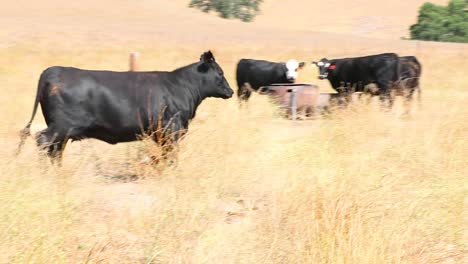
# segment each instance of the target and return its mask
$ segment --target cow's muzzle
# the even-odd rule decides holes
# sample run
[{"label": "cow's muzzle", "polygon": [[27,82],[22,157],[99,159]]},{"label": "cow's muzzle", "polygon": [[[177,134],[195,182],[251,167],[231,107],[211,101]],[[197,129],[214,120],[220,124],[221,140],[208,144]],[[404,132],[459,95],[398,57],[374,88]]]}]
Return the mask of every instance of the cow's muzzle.
[{"label": "cow's muzzle", "polygon": [[234,93],[235,92],[231,89],[230,89],[228,90],[227,90],[223,98],[224,99],[228,99],[232,97]]},{"label": "cow's muzzle", "polygon": [[318,79],[319,78],[321,80],[328,78],[327,77],[327,75],[319,75]]}]

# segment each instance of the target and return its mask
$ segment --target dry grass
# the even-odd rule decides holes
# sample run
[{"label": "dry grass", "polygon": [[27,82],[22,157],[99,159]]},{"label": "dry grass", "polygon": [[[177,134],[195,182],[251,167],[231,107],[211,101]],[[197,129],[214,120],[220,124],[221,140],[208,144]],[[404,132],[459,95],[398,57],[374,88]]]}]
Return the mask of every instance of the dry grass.
[{"label": "dry grass", "polygon": [[[0,51],[0,57],[12,61],[23,54],[27,58],[0,67],[0,73],[7,96],[3,98],[1,109],[6,115],[2,127],[2,180],[0,187],[0,262],[17,263],[97,263],[425,263],[461,263],[466,245],[466,185],[468,145],[466,135],[468,121],[466,79],[462,71],[454,71],[447,77],[445,68],[438,67],[441,56],[427,53],[420,55],[424,68],[422,108],[414,107],[411,117],[403,119],[401,101],[391,113],[379,112],[374,105],[359,104],[345,111],[335,113],[330,119],[294,123],[279,119],[265,97],[254,96],[248,109],[240,111],[235,100],[208,100],[202,104],[186,138],[180,145],[179,166],[162,169],[138,163],[151,145],[144,142],[111,146],[92,140],[71,144],[65,154],[64,167],[59,169],[39,160],[32,140],[28,141],[25,151],[16,159],[11,157],[17,142],[17,132],[29,117],[37,76],[47,64],[70,64],[88,68],[91,57],[93,68],[125,69],[126,53],[119,49],[97,50],[41,50],[30,54],[31,46],[23,45]],[[144,67],[162,69],[189,63],[197,59],[199,50],[144,50]],[[232,84],[235,61],[242,55],[257,52],[249,49],[218,50],[218,58]],[[295,56],[307,57],[308,50],[293,53],[271,53],[272,60]],[[464,68],[465,59],[452,55],[443,59],[454,67]],[[34,131],[44,126],[41,118],[36,118]],[[268,50],[258,55],[268,56]]]}]

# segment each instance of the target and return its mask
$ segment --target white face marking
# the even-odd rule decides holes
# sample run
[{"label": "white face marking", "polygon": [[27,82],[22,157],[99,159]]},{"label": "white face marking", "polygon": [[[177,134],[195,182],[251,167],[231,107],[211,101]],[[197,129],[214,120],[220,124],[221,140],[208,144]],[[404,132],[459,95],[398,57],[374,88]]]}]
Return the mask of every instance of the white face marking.
[{"label": "white face marking", "polygon": [[320,67],[320,72],[319,77],[320,79],[324,79],[327,78],[328,74],[328,68],[331,64],[329,62],[325,62],[321,61],[316,64]]},{"label": "white face marking", "polygon": [[287,61],[286,66],[287,70],[286,75],[287,79],[294,80],[296,80],[298,76],[298,72],[297,72],[299,65],[299,64],[296,60],[290,59],[292,60]]}]

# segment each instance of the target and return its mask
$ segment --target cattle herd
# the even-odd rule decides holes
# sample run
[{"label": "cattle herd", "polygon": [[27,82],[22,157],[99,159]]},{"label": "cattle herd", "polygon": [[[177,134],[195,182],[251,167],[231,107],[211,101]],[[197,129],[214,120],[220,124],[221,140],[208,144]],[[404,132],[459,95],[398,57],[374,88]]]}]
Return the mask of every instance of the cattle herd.
[{"label": "cattle herd", "polygon": [[[97,71],[58,66],[50,67],[42,72],[39,81],[31,119],[20,133],[19,152],[26,139],[30,134],[30,127],[40,103],[47,127],[36,134],[37,145],[46,152],[52,161],[60,159],[67,142],[90,138],[94,138],[113,144],[138,140],[142,134],[150,134],[159,145],[177,141],[187,131],[190,120],[194,118],[198,107],[205,98],[212,97],[226,99],[231,98],[234,93],[224,76],[223,70],[216,61],[212,53],[209,51],[202,54],[199,61],[172,71],[131,72]],[[390,94],[391,90],[406,91],[406,99],[411,99],[415,90],[419,90],[419,79],[421,72],[421,65],[414,56],[399,57],[394,52],[362,57],[335,59],[323,59],[311,63],[319,67],[319,79],[328,79],[332,87],[341,95],[357,92],[363,92],[379,96],[382,101],[388,101],[391,107],[393,100]],[[278,63],[261,60],[241,59],[237,65],[236,74],[238,89],[237,95],[240,102],[246,102],[252,93],[268,85],[282,83],[294,83],[297,79],[299,70],[303,68],[306,63],[293,60]],[[369,88],[371,84],[376,85],[374,89]],[[170,137],[170,141],[161,139]]]},{"label": "cattle herd", "polygon": [[[317,62],[313,62],[319,69],[319,79],[328,79],[332,87],[340,93],[364,92],[373,95],[378,95],[382,101],[388,100],[390,108],[393,103],[393,98],[390,91],[395,90],[399,95],[404,90],[408,92],[406,94],[407,100],[411,100],[414,92],[417,89],[420,95],[419,84],[419,79],[421,72],[421,66],[416,57],[410,56],[400,57],[394,53],[386,53],[382,54],[351,58],[331,59],[323,58]],[[368,88],[370,84],[375,84],[377,87],[373,89]]]}]

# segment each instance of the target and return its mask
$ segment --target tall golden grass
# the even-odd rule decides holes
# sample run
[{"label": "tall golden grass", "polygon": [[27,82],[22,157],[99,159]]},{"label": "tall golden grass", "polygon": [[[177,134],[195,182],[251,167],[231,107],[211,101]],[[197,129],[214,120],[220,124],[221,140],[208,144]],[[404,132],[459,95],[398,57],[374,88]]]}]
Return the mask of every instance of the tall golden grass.
[{"label": "tall golden grass", "polygon": [[[87,140],[70,144],[65,152],[63,168],[53,167],[39,157],[33,140],[29,140],[19,158],[12,157],[18,141],[17,134],[30,116],[38,75],[46,67],[52,65],[71,65],[84,68],[126,70],[128,52],[120,47],[99,48],[41,47],[31,44],[22,44],[0,50],[0,76],[3,92],[0,109],[4,115],[2,122],[0,202],[0,263],[459,263],[466,262],[467,228],[466,208],[468,153],[467,135],[468,127],[466,60],[463,56],[422,50],[418,55],[423,65],[423,98],[421,108],[414,104],[410,117],[406,116],[400,100],[391,112],[382,112],[373,104],[357,103],[346,110],[334,112],[331,117],[304,122],[281,120],[267,98],[254,95],[247,109],[240,110],[235,99],[228,100],[210,99],[203,102],[178,153],[178,165],[163,169],[139,162],[154,146],[146,141],[111,146],[95,140]],[[282,60],[292,56],[315,60],[321,50],[267,50],[254,48],[226,47],[214,54],[235,89],[234,65],[243,55]],[[156,50],[149,47],[141,49],[143,69],[170,69],[196,61],[203,50],[176,47]],[[45,128],[42,117],[37,115],[32,132]]]}]

